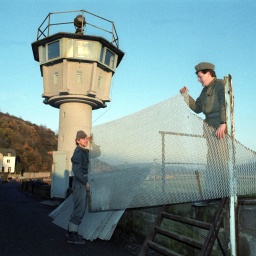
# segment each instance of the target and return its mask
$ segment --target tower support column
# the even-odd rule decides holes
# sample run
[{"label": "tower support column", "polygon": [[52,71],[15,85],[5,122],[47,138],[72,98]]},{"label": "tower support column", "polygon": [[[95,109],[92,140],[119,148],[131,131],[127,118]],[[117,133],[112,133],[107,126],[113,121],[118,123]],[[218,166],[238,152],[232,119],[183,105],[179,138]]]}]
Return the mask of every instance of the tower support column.
[{"label": "tower support column", "polygon": [[72,102],[70,103],[64,103],[60,105],[59,118],[59,122],[58,145],[58,151],[68,151],[71,149],[75,149],[76,146],[75,141],[76,132],[79,130],[84,130],[89,137],[91,133],[92,121],[92,107],[87,104],[76,102]]}]

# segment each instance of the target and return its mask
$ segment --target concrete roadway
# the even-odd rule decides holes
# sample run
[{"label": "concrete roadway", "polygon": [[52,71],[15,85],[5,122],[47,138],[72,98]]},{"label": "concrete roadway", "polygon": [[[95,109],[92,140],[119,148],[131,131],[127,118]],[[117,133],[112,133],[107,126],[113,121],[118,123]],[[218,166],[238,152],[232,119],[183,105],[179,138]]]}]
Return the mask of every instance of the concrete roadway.
[{"label": "concrete roadway", "polygon": [[0,255],[17,256],[66,256],[73,255],[78,256],[82,255],[93,256],[128,256],[135,255],[125,249],[124,241],[120,241],[116,238],[106,241],[99,240],[91,241],[86,241],[85,245],[74,245],[66,243],[65,230],[52,223],[51,219],[48,215],[55,207],[39,203],[44,200],[34,196],[23,192],[19,190],[20,183],[15,182],[6,183],[0,184]]}]

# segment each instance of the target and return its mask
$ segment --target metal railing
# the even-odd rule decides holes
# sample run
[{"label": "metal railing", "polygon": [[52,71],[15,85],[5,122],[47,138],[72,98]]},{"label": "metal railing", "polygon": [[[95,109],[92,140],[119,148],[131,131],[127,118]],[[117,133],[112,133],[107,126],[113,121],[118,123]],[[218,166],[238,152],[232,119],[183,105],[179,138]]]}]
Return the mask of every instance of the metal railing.
[{"label": "metal railing", "polygon": [[[87,29],[87,27],[91,28],[91,31],[88,31],[90,35],[102,36],[113,44],[119,48],[119,41],[116,29],[114,24],[115,23],[111,21],[99,16],[84,10],[76,10],[78,11],[73,11],[59,12],[49,13],[41,24],[38,29],[37,36],[37,40],[44,39],[42,38],[48,37],[53,34],[55,34],[53,27],[55,26],[66,25],[65,30],[67,32],[72,32],[71,27],[74,32],[74,19],[79,15],[85,18],[85,24]],[[102,26],[94,25],[95,20],[98,23],[104,24]],[[64,21],[60,20],[65,16]],[[112,37],[109,39],[104,37],[107,35],[106,37]],[[72,27],[73,24],[73,29]]]}]

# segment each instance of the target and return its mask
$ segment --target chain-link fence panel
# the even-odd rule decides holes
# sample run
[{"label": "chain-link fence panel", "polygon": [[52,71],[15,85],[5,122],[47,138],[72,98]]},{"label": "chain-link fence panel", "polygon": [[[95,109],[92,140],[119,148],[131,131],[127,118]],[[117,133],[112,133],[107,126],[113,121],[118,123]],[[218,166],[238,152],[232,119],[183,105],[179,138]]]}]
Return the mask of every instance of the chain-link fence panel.
[{"label": "chain-link fence panel", "polygon": [[256,162],[256,153],[242,145],[237,141],[233,140],[227,134],[224,139],[218,140],[212,127],[208,126],[200,117],[191,112],[183,96],[178,95],[165,101],[114,121],[93,127],[94,142],[101,147],[101,155],[97,158],[91,160],[91,171],[89,175],[89,181],[91,185],[90,198],[91,209],[95,211],[104,210],[111,210],[162,205],[233,196],[234,195],[248,195],[256,192],[255,182]]}]

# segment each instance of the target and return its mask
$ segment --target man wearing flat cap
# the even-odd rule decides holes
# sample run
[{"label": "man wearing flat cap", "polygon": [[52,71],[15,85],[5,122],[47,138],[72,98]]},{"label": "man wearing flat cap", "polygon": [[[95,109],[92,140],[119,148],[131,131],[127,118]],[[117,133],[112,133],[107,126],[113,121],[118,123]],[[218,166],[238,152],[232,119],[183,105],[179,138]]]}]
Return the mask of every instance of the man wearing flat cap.
[{"label": "man wearing flat cap", "polygon": [[[67,236],[67,242],[74,244],[84,244],[85,242],[82,237],[78,233],[78,229],[84,215],[87,204],[87,193],[90,189],[90,186],[88,182],[89,158],[89,150],[87,147],[89,142],[92,143],[92,147],[94,151],[94,157],[98,157],[100,154],[99,146],[93,143],[92,138],[87,136],[87,135],[83,130],[77,131],[75,141],[77,146],[74,151],[73,155],[71,159],[72,163],[72,171],[74,175],[73,177],[72,186],[73,199],[74,203],[74,208],[69,221]],[[94,146],[97,147],[97,153],[95,153]]]},{"label": "man wearing flat cap", "polygon": [[[204,125],[204,134],[207,144],[207,167],[204,194],[202,199],[209,198],[211,189],[221,191],[221,187],[220,184],[224,183],[228,184],[227,176],[224,172],[227,161],[227,146],[225,141],[218,141],[224,138],[226,127],[226,108],[224,84],[221,80],[217,79],[214,69],[216,67],[212,64],[207,62],[202,62],[195,66],[196,74],[198,78],[198,82],[202,84],[203,88],[199,97],[195,100],[189,95],[189,107],[196,113],[205,113],[205,123],[208,125]],[[204,201],[193,202],[193,206],[205,206],[214,200],[204,200]],[[188,87],[184,87],[179,91],[182,93],[188,91]],[[216,170],[222,174],[217,176],[213,174]],[[210,130],[208,126],[214,127],[214,131]],[[212,179],[214,179],[214,189],[212,183]],[[223,142],[221,147],[220,142]]]},{"label": "man wearing flat cap", "polygon": [[[189,95],[189,106],[195,113],[199,113],[203,112],[205,115],[205,122],[216,129],[216,135],[218,139],[222,139],[224,136],[226,128],[226,110],[225,95],[224,86],[222,82],[216,78],[216,75],[214,70],[215,66],[213,64],[206,62],[202,62],[195,66],[196,74],[198,78],[198,82],[202,84],[203,88],[199,97],[195,100]],[[185,85],[179,92],[183,93],[189,89]]]}]

